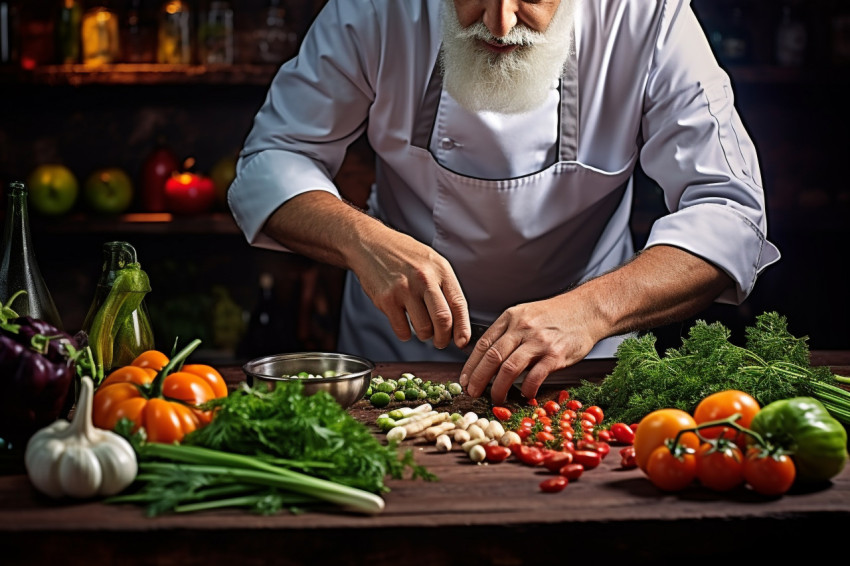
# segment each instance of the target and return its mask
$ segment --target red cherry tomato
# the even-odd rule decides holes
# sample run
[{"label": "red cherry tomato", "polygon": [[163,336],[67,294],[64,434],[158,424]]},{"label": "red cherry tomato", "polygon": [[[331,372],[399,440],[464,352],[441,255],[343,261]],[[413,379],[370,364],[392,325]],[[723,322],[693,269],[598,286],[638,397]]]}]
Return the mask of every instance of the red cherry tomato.
[{"label": "red cherry tomato", "polygon": [[553,451],[543,460],[543,464],[549,471],[557,472],[565,465],[573,462],[573,453],[566,451]]},{"label": "red cherry tomato", "polygon": [[569,391],[563,390],[561,390],[558,395],[558,404],[562,405],[567,401],[569,400],[570,396],[570,395]]},{"label": "red cherry tomato", "polygon": [[568,480],[573,481],[578,480],[582,474],[584,470],[584,466],[582,464],[575,462],[564,465],[559,471],[559,474],[567,478]]},{"label": "red cherry tomato", "polygon": [[584,414],[592,414],[596,420],[596,424],[602,423],[604,418],[604,413],[602,409],[598,406],[592,406],[584,408]]},{"label": "red cherry tomato", "polygon": [[621,468],[626,469],[632,469],[637,467],[637,463],[635,457],[635,451],[633,446],[627,446],[620,449],[619,453],[621,457]]},{"label": "red cherry tomato", "polygon": [[672,454],[669,448],[664,444],[654,449],[646,463],[646,473],[653,485],[664,491],[679,491],[690,485],[695,480],[697,472],[696,457],[691,453],[686,453],[678,457]]},{"label": "red cherry tomato", "polygon": [[511,411],[505,407],[496,406],[498,407],[493,407],[492,412],[495,418],[501,421],[505,421],[510,419],[512,415]]},{"label": "red cherry tomato", "polygon": [[561,409],[559,404],[553,400],[550,400],[545,403],[543,407],[545,411],[548,415],[554,415],[558,413]]},{"label": "red cherry tomato", "polygon": [[697,471],[697,478],[702,485],[714,491],[728,491],[744,483],[743,469],[744,459],[739,447],[733,443],[727,442],[716,445],[707,441],[699,446],[696,453]]},{"label": "red cherry tomato", "polygon": [[539,448],[532,446],[526,446],[524,445],[519,448],[516,454],[517,458],[523,463],[530,466],[536,466],[542,464],[544,457],[544,453]]},{"label": "red cherry tomato", "polygon": [[631,445],[634,443],[635,433],[627,424],[621,422],[612,424],[610,428],[610,433],[617,442],[622,444]]},{"label": "red cherry tomato", "polygon": [[549,493],[560,492],[568,485],[568,479],[564,476],[558,475],[542,481],[539,485],[541,491]]},{"label": "red cherry tomato", "polygon": [[575,399],[572,399],[567,402],[567,408],[574,411],[577,411],[582,408],[583,405],[580,401]]},{"label": "red cherry tomato", "polygon": [[484,446],[486,458],[487,461],[492,462],[501,462],[507,459],[512,453],[509,447],[496,444],[488,444]]},{"label": "red cherry tomato", "polygon": [[796,468],[791,458],[785,454],[773,456],[764,455],[757,449],[750,449],[747,453],[744,463],[743,472],[745,482],[755,491],[760,494],[770,496],[777,496],[786,493],[793,485],[796,475]]},{"label": "red cherry tomato", "polygon": [[576,449],[573,454],[573,461],[582,465],[586,469],[592,469],[597,467],[601,462],[602,456],[597,450],[586,450]]}]

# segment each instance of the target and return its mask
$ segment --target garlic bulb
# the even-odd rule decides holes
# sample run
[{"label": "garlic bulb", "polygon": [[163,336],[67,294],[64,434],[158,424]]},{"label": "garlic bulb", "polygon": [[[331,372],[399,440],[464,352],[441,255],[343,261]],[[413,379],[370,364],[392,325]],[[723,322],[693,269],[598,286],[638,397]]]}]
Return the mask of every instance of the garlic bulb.
[{"label": "garlic bulb", "polygon": [[113,495],[121,491],[134,480],[138,469],[135,452],[127,440],[114,432],[97,428],[92,423],[93,381],[88,377],[82,377],[81,392],[75,413],[71,421],[59,420],[37,432],[28,442],[25,453],[25,466],[31,482],[42,493],[55,498],[66,496],[81,498]]}]

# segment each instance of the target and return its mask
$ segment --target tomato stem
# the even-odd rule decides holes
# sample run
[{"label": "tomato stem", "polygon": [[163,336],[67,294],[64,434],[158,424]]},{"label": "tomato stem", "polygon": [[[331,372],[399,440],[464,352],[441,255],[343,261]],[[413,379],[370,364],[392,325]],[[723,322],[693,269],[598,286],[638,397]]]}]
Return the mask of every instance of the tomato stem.
[{"label": "tomato stem", "polygon": [[741,425],[737,422],[741,417],[742,413],[736,413],[723,419],[705,422],[693,427],[680,430],[672,441],[670,446],[671,452],[675,453],[674,449],[678,446],[680,437],[685,433],[692,432],[696,434],[703,441],[708,440],[700,434],[699,430],[721,426],[728,426],[755,439],[759,446],[766,447],[767,445],[763,438],[757,433]]}]

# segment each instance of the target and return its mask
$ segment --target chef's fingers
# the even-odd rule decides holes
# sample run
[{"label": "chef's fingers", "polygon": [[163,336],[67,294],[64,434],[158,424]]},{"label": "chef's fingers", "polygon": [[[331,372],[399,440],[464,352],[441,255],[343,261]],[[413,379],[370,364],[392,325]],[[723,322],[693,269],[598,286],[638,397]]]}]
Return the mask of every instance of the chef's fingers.
[{"label": "chef's fingers", "polygon": [[442,285],[442,295],[445,300],[450,313],[450,319],[448,322],[448,330],[446,338],[446,345],[451,338],[459,348],[465,347],[471,338],[472,333],[467,301],[459,283],[456,278],[453,277],[444,281]]},{"label": "chef's fingers", "polygon": [[518,359],[510,360],[510,356],[522,341],[517,334],[504,333],[496,328],[498,321],[483,334],[474,347],[473,352],[462,370],[461,383],[462,387],[465,373],[466,377],[466,386],[468,394],[474,397],[480,396],[490,381],[499,374],[506,376],[513,375],[513,380],[518,376],[522,368],[515,368],[512,364],[516,363]]},{"label": "chef's fingers", "polygon": [[388,320],[394,333],[401,341],[405,342],[411,339],[412,335],[412,329],[411,322],[408,318],[407,314],[403,308],[399,307],[388,310],[381,308]]},{"label": "chef's fingers", "polygon": [[443,349],[448,345],[451,339],[452,327],[452,313],[448,303],[441,290],[437,288],[436,292],[427,292],[424,298],[432,328],[433,343],[436,348]]},{"label": "chef's fingers", "polygon": [[[532,399],[536,394],[542,379],[538,377],[541,371],[546,372],[545,368],[554,364],[554,360],[539,355],[539,351],[528,343],[521,342],[506,358],[500,367],[493,381],[491,388],[491,398],[494,404],[504,403],[511,387],[521,374],[531,368],[523,381],[523,395]],[[529,379],[535,380],[535,384],[525,387]],[[544,380],[548,373],[543,373]],[[530,394],[526,395],[529,390]]]},{"label": "chef's fingers", "polygon": [[419,340],[424,341],[431,339],[434,333],[432,319],[428,309],[423,301],[418,296],[412,296],[406,306],[406,308],[410,323],[416,336]]}]

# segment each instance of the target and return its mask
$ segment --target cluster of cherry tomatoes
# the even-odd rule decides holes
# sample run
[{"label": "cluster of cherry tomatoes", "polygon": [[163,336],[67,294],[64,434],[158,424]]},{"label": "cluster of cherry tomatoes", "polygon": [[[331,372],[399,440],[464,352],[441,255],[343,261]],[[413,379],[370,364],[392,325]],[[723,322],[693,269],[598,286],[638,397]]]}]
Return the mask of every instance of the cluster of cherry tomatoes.
[{"label": "cluster of cherry tomatoes", "polygon": [[[773,496],[783,494],[791,488],[796,476],[795,464],[789,455],[781,452],[769,452],[753,444],[744,430],[761,407],[755,399],[743,391],[727,390],[710,395],[701,401],[692,415],[682,410],[669,408],[651,412],[639,422],[634,441],[635,460],[638,466],[655,486],[664,491],[679,491],[696,483],[714,491],[728,491],[746,484],[758,493]],[[704,426],[724,419],[741,426]]]},{"label": "cluster of cherry tomatoes", "polygon": [[563,490],[569,482],[577,480],[585,470],[595,469],[610,452],[612,444],[620,445],[621,466],[625,468],[636,468],[633,447],[636,426],[618,422],[604,429],[604,412],[599,406],[584,406],[578,399],[571,399],[568,391],[564,390],[559,393],[557,400],[548,400],[540,407],[535,399],[530,400],[528,407],[514,412],[505,407],[497,406],[492,409],[493,416],[501,422],[506,430],[515,434],[515,441],[506,446],[493,444],[485,446],[486,458],[490,463],[504,461],[512,455],[521,463],[531,466],[541,466],[556,474],[540,483],[540,489],[545,492],[557,492]]}]

